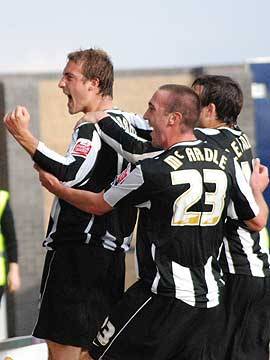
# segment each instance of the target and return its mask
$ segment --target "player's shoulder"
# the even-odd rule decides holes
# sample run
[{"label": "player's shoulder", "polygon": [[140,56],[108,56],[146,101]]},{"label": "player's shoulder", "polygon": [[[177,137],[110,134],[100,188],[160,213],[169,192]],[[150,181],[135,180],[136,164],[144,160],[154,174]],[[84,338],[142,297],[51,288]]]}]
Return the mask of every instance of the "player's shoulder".
[{"label": "player's shoulder", "polygon": [[87,128],[87,130],[91,129],[95,129],[95,124],[88,122],[84,122],[80,124],[74,129],[74,132],[79,131],[85,131]]},{"label": "player's shoulder", "polygon": [[221,132],[217,129],[209,128],[204,128],[196,127],[194,130],[195,135],[200,139],[202,138],[203,139],[207,137],[208,136],[212,136],[221,134],[219,133]]},{"label": "player's shoulder", "polygon": [[195,129],[195,133],[196,137],[200,139],[224,148],[228,148],[235,139],[242,138],[246,139],[247,142],[248,140],[247,135],[239,128],[219,127],[218,129],[202,128],[197,128]]},{"label": "player's shoulder", "polygon": [[94,147],[96,148],[94,149],[100,149],[101,144],[102,144],[100,136],[94,124],[87,122],[83,123],[81,123],[74,131],[72,137],[72,143],[71,147],[72,151],[71,153],[72,155],[85,157],[91,154],[90,149]]},{"label": "player's shoulder", "polygon": [[83,138],[91,139],[93,135],[93,134],[96,130],[95,124],[89,123],[90,122],[86,122],[79,124],[74,130],[74,136],[80,138],[82,137]]},{"label": "player's shoulder", "polygon": [[246,136],[248,136],[237,126],[236,126],[232,128],[228,127],[221,127],[218,129],[221,135],[222,133],[224,137],[225,136],[232,139],[237,137]]},{"label": "player's shoulder", "polygon": [[139,114],[133,112],[129,112],[121,110],[117,108],[114,108],[106,111],[113,119],[122,118],[123,118],[129,121],[132,126],[138,129],[143,130],[151,130],[151,128],[147,120],[145,119]]},{"label": "player's shoulder", "polygon": [[123,128],[127,131],[135,134],[136,132],[134,128],[134,124],[135,120],[134,120],[138,115],[134,113],[121,110],[117,108],[111,108],[113,109],[106,110],[106,112],[119,126]]},{"label": "player's shoulder", "polygon": [[112,117],[114,119],[120,118],[124,118],[128,120],[132,119],[133,116],[136,116],[136,114],[131,112],[124,111],[116,107],[114,107],[114,108],[106,110],[106,113]]},{"label": "player's shoulder", "polygon": [[155,176],[155,174],[160,173],[163,166],[163,160],[164,156],[163,155],[165,151],[160,153],[154,157],[146,158],[136,163],[137,166],[140,167],[142,172],[147,176]]},{"label": "player's shoulder", "polygon": [[232,138],[239,137],[243,135],[247,136],[246,135],[237,125],[233,128],[228,127],[224,126],[225,127],[213,128],[195,128],[194,132],[198,138],[203,137],[207,138],[208,137],[223,137]]}]

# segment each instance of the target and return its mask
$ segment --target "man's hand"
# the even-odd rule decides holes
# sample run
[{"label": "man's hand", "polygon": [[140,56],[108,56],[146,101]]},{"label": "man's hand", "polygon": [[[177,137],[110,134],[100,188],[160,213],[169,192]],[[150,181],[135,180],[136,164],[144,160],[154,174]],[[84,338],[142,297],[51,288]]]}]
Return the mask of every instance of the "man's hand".
[{"label": "man's hand", "polygon": [[15,137],[20,136],[23,131],[29,129],[30,117],[30,115],[28,111],[25,107],[21,106],[17,106],[14,110],[6,114],[4,118],[4,123],[9,132]]},{"label": "man's hand", "polygon": [[260,159],[256,158],[253,162],[253,170],[250,181],[250,184],[253,191],[258,191],[262,193],[267,187],[269,184],[269,179],[268,168],[260,163]]},{"label": "man's hand", "polygon": [[250,181],[250,185],[252,189],[254,197],[259,209],[257,216],[252,219],[245,221],[246,224],[250,230],[255,231],[261,231],[266,225],[269,211],[263,195],[263,192],[267,187],[269,183],[268,171],[267,167],[261,165],[259,159],[255,159],[253,162],[253,170]]},{"label": "man's hand", "polygon": [[3,121],[6,127],[20,145],[33,157],[38,145],[38,141],[32,134],[29,129],[30,117],[29,113],[25,107],[21,106],[17,106],[12,112],[6,114]]},{"label": "man's hand", "polygon": [[95,112],[89,112],[84,115],[81,119],[79,119],[75,126],[75,130],[80,124],[87,122],[94,124],[98,123],[101,120],[106,117],[108,117],[108,114],[103,111],[99,111]]},{"label": "man's hand", "polygon": [[57,196],[59,195],[59,191],[61,190],[63,186],[59,180],[53,175],[43,170],[35,164],[34,167],[38,172],[39,174],[39,179],[43,187],[44,187],[50,192],[56,195]]},{"label": "man's hand", "polygon": [[9,271],[7,277],[7,281],[8,291],[11,293],[15,292],[20,289],[21,283],[20,275],[19,271],[19,267],[17,263],[10,263],[9,266]]},{"label": "man's hand", "polygon": [[59,198],[63,199],[79,209],[87,213],[98,215],[102,215],[112,210],[112,208],[103,198],[103,191],[99,193],[93,193],[89,191],[70,188],[63,185],[56,177],[40,168],[35,164],[34,167],[39,173],[39,178],[42,185],[49,191],[54,194]]}]

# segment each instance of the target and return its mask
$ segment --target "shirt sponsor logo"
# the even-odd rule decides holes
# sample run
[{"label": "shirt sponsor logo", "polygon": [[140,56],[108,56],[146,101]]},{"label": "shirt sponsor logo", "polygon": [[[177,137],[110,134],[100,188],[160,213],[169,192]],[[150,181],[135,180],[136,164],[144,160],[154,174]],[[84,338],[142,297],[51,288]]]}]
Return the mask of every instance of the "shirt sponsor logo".
[{"label": "shirt sponsor logo", "polygon": [[79,156],[86,158],[90,151],[92,146],[91,143],[92,142],[88,139],[81,138],[79,139],[78,139],[71,153],[72,155]]}]

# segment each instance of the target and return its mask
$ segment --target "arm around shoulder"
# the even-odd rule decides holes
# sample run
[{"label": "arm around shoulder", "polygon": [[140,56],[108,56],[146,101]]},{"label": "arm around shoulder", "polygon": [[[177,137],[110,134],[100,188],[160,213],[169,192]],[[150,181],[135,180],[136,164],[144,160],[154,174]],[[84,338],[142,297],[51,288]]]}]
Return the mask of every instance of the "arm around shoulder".
[{"label": "arm around shoulder", "polygon": [[48,173],[41,169],[37,169],[39,173],[39,178],[42,185],[49,191],[58,197],[64,200],[74,206],[85,212],[96,215],[102,215],[112,210],[112,207],[104,200],[103,196],[103,192],[95,193],[88,191],[70,188],[65,186],[53,175]]}]

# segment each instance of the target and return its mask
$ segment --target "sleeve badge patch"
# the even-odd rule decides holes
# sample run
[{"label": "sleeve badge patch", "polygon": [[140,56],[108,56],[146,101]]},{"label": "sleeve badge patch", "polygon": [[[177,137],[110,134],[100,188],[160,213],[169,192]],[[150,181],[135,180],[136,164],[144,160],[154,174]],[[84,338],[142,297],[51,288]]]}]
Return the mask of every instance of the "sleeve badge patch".
[{"label": "sleeve badge patch", "polygon": [[127,168],[126,169],[122,171],[123,172],[116,177],[115,185],[120,184],[122,184],[126,178],[127,178],[130,173],[131,168],[131,164],[128,164]]},{"label": "sleeve badge patch", "polygon": [[72,151],[71,152],[72,155],[76,156],[80,156],[86,158],[90,151],[92,146],[91,143],[92,142],[88,139],[81,138],[77,140],[74,146]]}]

